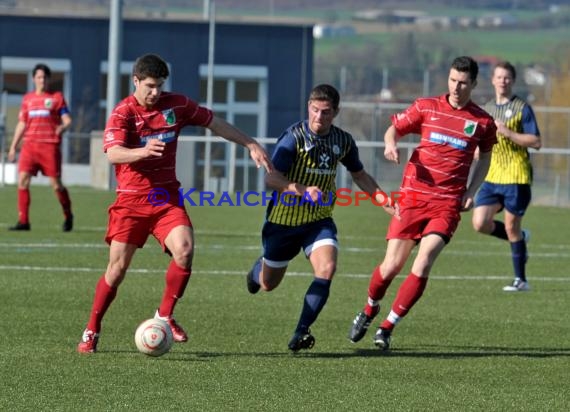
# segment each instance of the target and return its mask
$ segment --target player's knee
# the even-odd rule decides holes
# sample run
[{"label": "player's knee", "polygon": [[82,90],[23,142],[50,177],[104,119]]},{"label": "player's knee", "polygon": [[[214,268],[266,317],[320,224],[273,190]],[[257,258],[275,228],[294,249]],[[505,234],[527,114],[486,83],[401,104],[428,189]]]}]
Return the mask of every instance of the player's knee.
[{"label": "player's knee", "polygon": [[262,290],[266,292],[269,292],[275,289],[278,285],[278,283],[264,282],[263,280],[260,284]]},{"label": "player's knee", "polygon": [[191,252],[185,251],[181,253],[176,255],[173,254],[173,258],[176,265],[182,268],[186,268],[187,269],[191,268],[193,255]]},{"label": "player's knee", "polygon": [[474,216],[472,219],[472,225],[474,230],[478,232],[485,232],[486,230],[486,223],[483,219]]},{"label": "player's knee", "polygon": [[190,242],[185,242],[181,244],[174,247],[169,250],[176,264],[180,267],[186,268],[190,268],[192,264],[193,254],[193,246]]},{"label": "player's knee", "polygon": [[260,274],[259,278],[261,289],[267,292],[269,292],[277,288],[281,282],[284,276],[286,271],[286,267],[282,268],[271,268],[266,266]]},{"label": "player's knee", "polygon": [[505,223],[505,230],[507,234],[508,239],[511,241],[515,240],[519,238],[522,238],[522,232],[520,228],[520,225],[511,224],[509,223]]},{"label": "player's knee", "polygon": [[392,279],[399,274],[402,269],[404,264],[403,263],[393,262],[386,262],[386,261],[381,264],[380,269],[381,274],[383,279]]},{"label": "player's knee", "polygon": [[125,277],[128,268],[126,265],[122,265],[119,261],[115,263],[109,264],[105,277],[108,284],[112,287],[118,287]]},{"label": "player's knee", "polygon": [[20,177],[18,181],[18,189],[29,189],[31,180],[31,177],[29,176],[23,176],[25,177]]},{"label": "player's knee", "polygon": [[336,271],[336,262],[332,261],[327,261],[329,262],[323,262],[318,265],[319,266],[315,268],[315,274],[319,275],[319,277],[327,279],[332,279]]}]

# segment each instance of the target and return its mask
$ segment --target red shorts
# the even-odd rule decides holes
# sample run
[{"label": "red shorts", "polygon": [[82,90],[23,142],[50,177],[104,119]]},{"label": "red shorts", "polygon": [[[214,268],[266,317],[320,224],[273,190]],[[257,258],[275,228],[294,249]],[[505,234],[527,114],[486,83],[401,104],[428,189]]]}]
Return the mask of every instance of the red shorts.
[{"label": "red shorts", "polygon": [[448,243],[458,226],[460,219],[460,204],[456,201],[431,201],[414,200],[413,202],[403,203],[400,210],[401,221],[392,217],[387,234],[385,239],[410,239],[418,241],[424,236],[431,234],[438,234]]},{"label": "red shorts", "polygon": [[177,192],[173,202],[158,206],[154,206],[149,203],[147,196],[119,194],[116,200],[109,208],[109,222],[105,240],[109,245],[112,240],[135,245],[142,249],[150,233],[156,238],[165,252],[167,251],[164,241],[172,229],[178,226],[193,227],[184,206],[178,205]]},{"label": "red shorts", "polygon": [[37,175],[38,171],[41,171],[44,176],[53,177],[61,177],[61,164],[62,158],[59,144],[51,143],[31,144],[25,143],[22,148],[19,158],[18,169],[19,172],[25,172],[33,176]]}]

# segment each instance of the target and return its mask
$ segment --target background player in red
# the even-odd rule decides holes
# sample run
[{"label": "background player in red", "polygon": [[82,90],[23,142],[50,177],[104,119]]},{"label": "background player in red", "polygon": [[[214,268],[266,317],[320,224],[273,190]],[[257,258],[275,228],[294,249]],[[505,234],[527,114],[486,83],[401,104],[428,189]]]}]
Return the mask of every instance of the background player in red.
[{"label": "background player in red", "polygon": [[18,120],[8,155],[8,161],[15,161],[17,148],[21,141],[24,141],[19,158],[18,171],[18,222],[10,230],[31,230],[29,214],[31,199],[29,188],[32,176],[36,176],[39,171],[49,178],[50,183],[55,192],[62,207],[65,219],[63,225],[63,230],[67,232],[72,230],[73,224],[73,216],[71,208],[71,201],[67,190],[63,185],[61,179],[61,152],[60,147],[62,133],[70,127],[72,120],[65,100],[61,92],[49,92],[49,81],[52,71],[44,64],[37,64],[32,71],[35,91],[24,95]]},{"label": "background player in red", "polygon": [[[492,117],[471,101],[471,92],[477,83],[478,65],[472,58],[463,56],[455,59],[451,66],[448,79],[449,93],[437,97],[419,98],[402,113],[392,116],[392,124],[385,133],[385,158],[398,164],[400,160],[397,142],[403,136],[410,133],[421,135],[421,140],[404,169],[401,191],[415,201],[400,203],[400,220],[392,218],[386,237],[388,241],[386,253],[383,262],[373,271],[369,285],[367,302],[362,312],[358,313],[349,332],[349,339],[353,342],[359,341],[365,334],[373,318],[379,313],[380,307],[379,303],[393,279],[402,269],[415,246],[420,245],[412,266],[411,271],[401,285],[388,316],[380,325],[373,339],[375,345],[384,350],[388,349],[393,328],[409,311],[421,296],[426,286],[430,271],[437,257],[451,238],[460,220],[460,211],[469,210],[473,205],[473,199],[489,168],[492,147],[496,142],[496,127]],[[477,146],[480,151],[479,161],[475,165],[471,181],[468,185],[470,168]]]},{"label": "background player in red", "polygon": [[[77,349],[80,353],[91,353],[96,351],[102,319],[114,299],[136,250],[144,245],[149,234],[153,235],[172,259],[166,272],[166,283],[162,300],[155,315],[169,324],[176,342],[185,342],[188,338],[186,333],[175,321],[172,316],[177,300],[182,297],[191,274],[194,245],[192,224],[178,194],[179,184],[175,173],[177,140],[182,127],[191,125],[207,127],[215,134],[246,147],[258,167],[264,166],[271,173],[272,167],[268,154],[257,142],[205,108],[183,95],[161,91],[169,72],[168,67],[162,58],[152,53],[137,58],[133,70],[134,94],[121,101],[114,109],[107,123],[104,135],[104,149],[110,162],[114,164],[117,181],[117,199],[109,209],[109,221],[106,240],[110,245],[110,255],[106,272],[98,281],[89,320]],[[155,202],[158,194],[162,195],[164,202]]]}]

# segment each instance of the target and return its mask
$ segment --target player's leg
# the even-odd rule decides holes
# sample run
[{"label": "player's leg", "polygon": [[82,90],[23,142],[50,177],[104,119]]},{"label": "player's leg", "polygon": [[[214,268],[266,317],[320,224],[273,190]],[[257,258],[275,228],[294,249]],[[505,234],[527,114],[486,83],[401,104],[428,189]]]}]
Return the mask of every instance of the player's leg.
[{"label": "player's leg", "polygon": [[505,225],[506,231],[511,248],[511,252],[514,272],[514,278],[513,283],[504,287],[503,290],[508,292],[525,291],[530,290],[526,275],[526,263],[528,259],[527,241],[528,235],[525,238],[522,227],[522,220],[525,212],[531,200],[530,185],[508,185],[508,191],[506,195],[505,208]]},{"label": "player's leg", "polygon": [[314,277],[305,294],[301,313],[293,336],[288,345],[289,349],[296,352],[301,349],[310,349],[314,344],[315,339],[311,334],[310,328],[317,319],[328,299],[332,280],[336,271],[338,252],[337,229],[332,219],[326,219],[307,225],[304,229],[303,249],[310,262],[313,269]]},{"label": "player's leg", "polygon": [[311,254],[309,258],[314,271],[314,277],[305,294],[301,313],[292,338],[288,345],[289,349],[296,352],[301,349],[310,349],[314,344],[315,340],[311,333],[310,328],[317,319],[320,313],[324,307],[329,297],[332,279],[336,270],[337,253],[337,249],[336,245],[327,245],[316,248]]},{"label": "player's leg", "polygon": [[285,275],[289,262],[299,253],[301,246],[299,235],[301,230],[299,227],[290,227],[266,222],[263,227],[262,232],[263,255],[256,260],[246,277],[247,288],[250,293],[255,294],[261,289],[268,292],[278,287]]},{"label": "player's leg", "polygon": [[109,260],[106,272],[99,280],[96,286],[93,302],[88,323],[77,349],[81,353],[91,353],[96,352],[97,346],[102,320],[108,309],[116,296],[118,287],[124,278],[133,256],[138,247],[138,245],[120,242],[113,240],[110,245]]},{"label": "player's leg", "polygon": [[477,232],[490,235],[507,241],[507,235],[505,229],[504,223],[495,219],[496,214],[502,210],[504,202],[504,197],[502,189],[502,185],[498,185],[484,182],[476,196],[475,201],[475,205],[472,216],[472,226]]},{"label": "player's leg", "polygon": [[71,200],[67,189],[63,184],[61,179],[62,167],[62,157],[59,145],[46,145],[45,151],[40,154],[40,167],[43,174],[49,178],[51,186],[55,193],[62,208],[64,216],[64,221],[62,228],[64,232],[70,232],[73,228],[73,216],[71,206]]},{"label": "player's leg", "polygon": [[373,342],[381,349],[385,350],[389,348],[391,335],[393,329],[408,313],[421,297],[427,285],[428,277],[431,269],[436,259],[446,245],[446,241],[438,234],[427,234],[420,242],[418,253],[414,261],[410,272],[399,288],[397,294],[387,318],[381,323]]},{"label": "player's leg", "polygon": [[62,228],[64,232],[70,232],[73,228],[73,217],[71,200],[67,188],[63,185],[60,177],[50,177],[50,183],[57,197],[62,209],[64,216],[64,222]]},{"label": "player's leg", "polygon": [[162,299],[159,307],[154,317],[164,320],[170,325],[175,342],[187,342],[188,336],[184,330],[175,320],[173,316],[174,309],[179,299],[183,297],[191,275],[192,269],[192,262],[194,250],[194,239],[192,227],[187,226],[179,226],[172,229],[165,240],[164,244],[172,255],[172,259],[167,269],[165,277],[165,287]]},{"label": "player's leg", "polygon": [[30,188],[29,190],[32,175],[26,170],[20,170],[18,176],[18,190],[17,197],[18,219],[17,224],[9,228],[12,230],[19,231],[23,230],[26,231],[31,229],[29,214],[31,199]]},{"label": "player's leg", "polygon": [[264,291],[268,292],[273,290],[279,286],[285,275],[288,266],[289,260],[283,261],[275,261],[268,259],[262,258],[262,261],[258,277],[260,286]]},{"label": "player's leg", "polygon": [[157,221],[152,232],[162,245],[164,250],[171,255],[172,259],[165,274],[165,287],[162,299],[155,316],[167,322],[171,329],[175,342],[186,342],[189,338],[184,330],[175,320],[173,316],[175,306],[184,294],[191,276],[194,251],[194,235],[191,222],[183,207],[172,207],[170,211]]},{"label": "player's leg", "polygon": [[415,240],[407,239],[389,239],[386,252],[383,262],[373,270],[369,284],[367,301],[362,311],[357,314],[352,323],[349,333],[349,339],[354,343],[360,341],[365,335],[372,321],[378,315],[380,308],[380,302],[384,296],[394,277],[398,275],[416,244]]},{"label": "player's leg", "polygon": [[31,226],[30,222],[29,213],[31,201],[30,185],[31,177],[36,175],[39,170],[38,164],[36,160],[36,152],[33,147],[25,143],[22,147],[19,157],[18,164],[18,198],[17,202],[18,208],[18,221],[16,225],[10,228],[10,230],[30,230]]}]

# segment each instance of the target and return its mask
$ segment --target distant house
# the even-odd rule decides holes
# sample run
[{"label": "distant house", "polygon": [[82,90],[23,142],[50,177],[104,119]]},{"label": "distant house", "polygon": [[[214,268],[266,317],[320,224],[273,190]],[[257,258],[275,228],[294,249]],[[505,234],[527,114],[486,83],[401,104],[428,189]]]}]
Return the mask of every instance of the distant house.
[{"label": "distant house", "polygon": [[504,13],[499,14],[489,14],[479,17],[476,21],[477,26],[482,28],[487,27],[504,27],[515,26],[518,22],[517,18],[510,14]]},{"label": "distant house", "polygon": [[421,16],[416,19],[415,23],[419,26],[434,28],[443,29],[448,29],[453,27],[458,24],[456,19],[452,17],[446,16]]},{"label": "distant house", "polygon": [[316,24],[313,28],[313,36],[315,39],[328,38],[342,37],[353,36],[357,33],[353,26],[347,25],[338,25],[320,24]]},{"label": "distant house", "polygon": [[418,18],[426,16],[428,14],[422,11],[408,10],[401,10],[375,9],[370,10],[366,10],[355,12],[352,17],[353,20],[375,22],[389,24],[414,24]]}]

